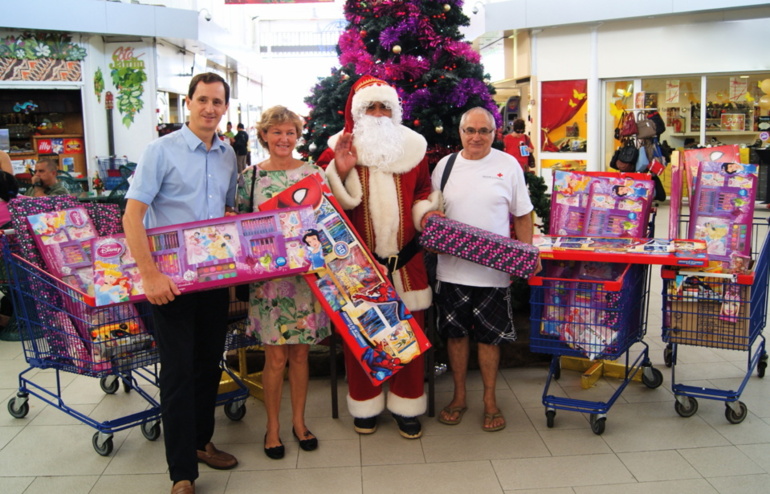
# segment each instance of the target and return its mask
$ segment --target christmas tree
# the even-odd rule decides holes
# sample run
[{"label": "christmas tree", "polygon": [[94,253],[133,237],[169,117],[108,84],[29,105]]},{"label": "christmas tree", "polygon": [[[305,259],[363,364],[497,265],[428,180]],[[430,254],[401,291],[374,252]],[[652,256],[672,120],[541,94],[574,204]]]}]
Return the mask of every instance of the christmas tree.
[{"label": "christmas tree", "polygon": [[428,1],[423,0],[350,0],[345,3],[345,14],[348,24],[338,43],[339,67],[316,85],[311,96],[305,99],[311,110],[299,150],[304,157],[316,160],[327,147],[328,138],[344,128],[344,108],[352,84],[362,75],[371,75],[387,81],[396,88],[402,101],[404,124],[424,136],[428,142],[427,153],[431,167],[442,157],[460,148],[459,121],[465,111],[478,106],[488,109],[495,116],[498,129],[502,120],[492,96],[495,90],[487,81],[479,56],[462,36],[458,28],[469,24],[469,19],[461,10],[463,2],[459,0]]}]

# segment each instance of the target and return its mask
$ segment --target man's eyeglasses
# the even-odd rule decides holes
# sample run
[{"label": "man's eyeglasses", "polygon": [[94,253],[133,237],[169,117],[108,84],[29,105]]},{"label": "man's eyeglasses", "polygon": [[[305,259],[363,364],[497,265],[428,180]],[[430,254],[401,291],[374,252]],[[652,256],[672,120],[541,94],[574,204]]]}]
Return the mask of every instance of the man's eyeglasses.
[{"label": "man's eyeglasses", "polygon": [[489,129],[485,128],[477,129],[470,127],[461,130],[465,133],[472,136],[478,134],[482,136],[487,136],[493,133],[495,129]]}]

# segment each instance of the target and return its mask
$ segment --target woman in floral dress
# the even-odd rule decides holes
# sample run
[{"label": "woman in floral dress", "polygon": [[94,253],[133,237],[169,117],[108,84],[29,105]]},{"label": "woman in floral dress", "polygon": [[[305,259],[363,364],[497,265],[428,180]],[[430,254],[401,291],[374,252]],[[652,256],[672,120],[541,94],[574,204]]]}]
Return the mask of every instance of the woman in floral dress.
[{"label": "woman in floral dress", "polygon": [[[280,437],[279,416],[284,373],[287,362],[292,408],[292,431],[303,450],[310,451],[317,448],[317,439],[306,427],[304,415],[309,378],[308,358],[310,345],[325,339],[330,334],[328,317],[301,276],[294,276],[255,283],[250,286],[249,309],[249,332],[258,334],[265,350],[265,365],[262,376],[267,423],[264,447],[266,455],[274,460],[284,457],[284,447]],[[257,209],[258,205],[306,177],[315,173],[323,175],[323,171],[313,164],[295,159],[292,154],[303,126],[301,118],[283,106],[276,106],[265,111],[257,127],[257,136],[260,143],[269,153],[269,159],[245,169],[239,180],[236,203],[239,212],[244,213]]]}]

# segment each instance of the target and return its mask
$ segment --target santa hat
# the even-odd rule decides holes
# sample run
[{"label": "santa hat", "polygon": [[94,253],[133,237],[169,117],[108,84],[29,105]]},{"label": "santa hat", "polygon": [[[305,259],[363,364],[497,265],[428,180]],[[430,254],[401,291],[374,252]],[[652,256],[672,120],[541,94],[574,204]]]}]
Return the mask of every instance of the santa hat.
[{"label": "santa hat", "polygon": [[362,77],[353,85],[349,94],[345,110],[345,124],[344,131],[350,134],[353,130],[354,124],[358,117],[365,114],[366,109],[372,102],[380,102],[386,104],[392,111],[392,119],[395,124],[401,124],[402,111],[397,92],[393,87],[383,80],[367,75]]}]

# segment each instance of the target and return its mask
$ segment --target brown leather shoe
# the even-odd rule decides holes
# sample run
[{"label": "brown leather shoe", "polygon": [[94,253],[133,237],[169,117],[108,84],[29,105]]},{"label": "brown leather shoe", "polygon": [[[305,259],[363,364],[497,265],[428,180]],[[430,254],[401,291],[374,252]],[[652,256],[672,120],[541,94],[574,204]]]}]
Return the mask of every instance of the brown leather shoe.
[{"label": "brown leather shoe", "polygon": [[197,456],[198,462],[204,463],[210,467],[215,469],[224,470],[231,469],[238,465],[237,459],[232,455],[219,450],[210,441],[205,447],[205,451],[197,450]]},{"label": "brown leather shoe", "polygon": [[195,494],[194,484],[189,481],[185,480],[181,481],[175,483],[172,488],[171,494]]}]

